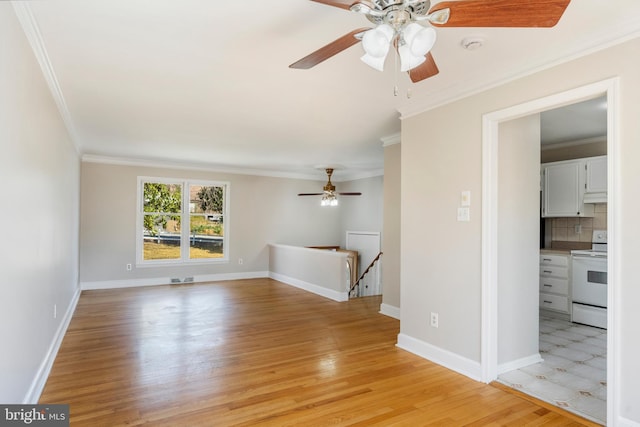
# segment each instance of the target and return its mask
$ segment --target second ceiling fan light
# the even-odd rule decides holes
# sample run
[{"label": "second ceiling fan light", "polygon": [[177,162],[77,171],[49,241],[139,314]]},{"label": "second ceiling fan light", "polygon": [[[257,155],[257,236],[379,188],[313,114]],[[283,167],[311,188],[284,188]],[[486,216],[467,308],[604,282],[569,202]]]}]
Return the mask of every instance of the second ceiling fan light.
[{"label": "second ceiling fan light", "polygon": [[397,39],[397,47],[401,63],[401,71],[408,71],[422,64],[426,60],[425,56],[431,49],[435,43],[436,39],[436,33],[434,29],[429,27],[425,27],[416,23],[410,23],[401,27],[396,35],[395,31],[389,24],[382,24],[366,32],[363,37],[362,44],[366,54],[361,57],[362,61],[376,70],[383,71],[385,60],[391,45],[394,43],[394,39]]}]

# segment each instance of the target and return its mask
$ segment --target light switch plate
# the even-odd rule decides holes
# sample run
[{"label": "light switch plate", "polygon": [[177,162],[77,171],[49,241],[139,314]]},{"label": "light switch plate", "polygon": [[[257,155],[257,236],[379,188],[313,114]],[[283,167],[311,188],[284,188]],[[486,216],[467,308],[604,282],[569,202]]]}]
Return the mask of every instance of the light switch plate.
[{"label": "light switch plate", "polygon": [[470,211],[469,207],[459,207],[457,213],[457,220],[461,222],[466,222],[470,221]]}]

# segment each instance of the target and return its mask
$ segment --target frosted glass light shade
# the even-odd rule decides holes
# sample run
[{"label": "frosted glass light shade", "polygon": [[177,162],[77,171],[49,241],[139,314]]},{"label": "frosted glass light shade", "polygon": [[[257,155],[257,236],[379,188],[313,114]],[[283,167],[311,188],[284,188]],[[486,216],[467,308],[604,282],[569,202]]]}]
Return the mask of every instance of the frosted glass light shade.
[{"label": "frosted glass light shade", "polygon": [[406,44],[409,48],[414,56],[424,56],[429,52],[435,43],[436,39],[436,31],[430,27],[424,27],[416,23],[412,23],[403,28],[403,38]]},{"label": "frosted glass light shade", "polygon": [[413,55],[410,49],[407,45],[403,45],[398,48],[398,52],[400,57],[400,70],[403,72],[408,71],[418,66],[423,63],[426,59],[424,55],[419,56]]},{"label": "frosted glass light shade", "polygon": [[384,65],[386,57],[386,56],[379,57],[375,57],[365,53],[360,59],[366,64],[375,69],[379,71],[384,71]]},{"label": "frosted glass light shade", "polygon": [[366,53],[360,59],[368,65],[380,71],[383,71],[384,63],[386,57],[388,53],[391,41],[394,35],[394,30],[388,24],[382,24],[377,27],[366,32],[365,33],[362,40],[362,46]]}]

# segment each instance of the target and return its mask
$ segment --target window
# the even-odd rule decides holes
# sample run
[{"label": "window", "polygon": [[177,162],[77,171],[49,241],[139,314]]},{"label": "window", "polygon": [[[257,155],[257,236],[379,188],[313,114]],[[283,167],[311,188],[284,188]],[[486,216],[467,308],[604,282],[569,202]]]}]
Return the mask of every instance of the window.
[{"label": "window", "polygon": [[228,208],[227,197],[229,184],[224,182],[196,182],[158,178],[139,177],[138,190],[137,258],[138,264],[145,265],[171,264],[197,262],[228,262],[227,249],[228,222],[226,220]]}]

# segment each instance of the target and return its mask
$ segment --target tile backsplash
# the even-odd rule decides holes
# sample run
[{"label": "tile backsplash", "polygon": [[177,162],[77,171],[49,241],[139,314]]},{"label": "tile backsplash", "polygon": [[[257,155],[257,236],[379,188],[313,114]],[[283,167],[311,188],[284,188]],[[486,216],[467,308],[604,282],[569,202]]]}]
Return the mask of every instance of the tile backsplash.
[{"label": "tile backsplash", "polygon": [[595,204],[593,217],[550,218],[545,219],[545,228],[551,228],[552,232],[551,239],[555,242],[591,242],[593,230],[607,230],[607,203],[601,203]]}]

